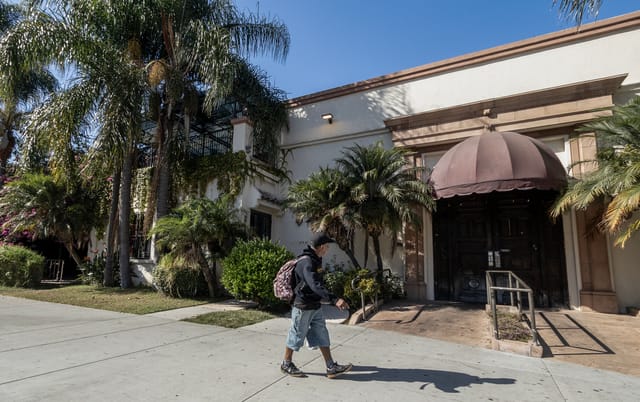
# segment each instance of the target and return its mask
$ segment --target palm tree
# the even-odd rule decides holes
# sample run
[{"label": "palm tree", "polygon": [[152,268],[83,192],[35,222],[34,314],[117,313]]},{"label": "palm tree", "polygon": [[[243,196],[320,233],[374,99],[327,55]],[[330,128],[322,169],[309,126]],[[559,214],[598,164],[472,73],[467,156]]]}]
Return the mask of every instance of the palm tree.
[{"label": "palm tree", "polygon": [[[60,178],[76,170],[78,155],[86,154],[89,162],[81,164],[88,179],[99,177],[101,173],[131,170],[134,147],[140,135],[145,89],[144,69],[137,57],[141,46],[149,46],[145,29],[143,8],[148,2],[139,3],[131,0],[78,2],[69,0],[52,1],[32,1],[27,16],[5,35],[0,43],[0,93],[11,90],[21,71],[28,71],[38,66],[53,63],[63,67],[72,65],[74,74],[68,86],[51,98],[49,102],[34,111],[26,127],[22,159],[23,168],[28,169],[33,154],[48,154],[48,167],[55,177]],[[128,227],[131,175],[123,174],[120,188],[114,188],[112,198],[124,200],[120,206],[120,251],[121,287],[131,286],[128,263],[129,249]],[[115,225],[110,224],[108,238],[112,240]],[[106,273],[105,278],[108,282],[112,276]]]},{"label": "palm tree", "polygon": [[[614,244],[624,247],[625,243],[640,227],[640,220],[632,214],[640,209],[640,97],[636,97],[625,105],[613,107],[611,116],[603,117],[580,128],[584,132],[594,132],[597,138],[599,150],[596,155],[597,168],[580,179],[571,182],[567,191],[558,199],[551,212],[552,217],[557,217],[570,208],[584,210],[598,200],[606,201],[607,205],[599,224],[601,229],[613,234],[618,233]],[[585,161],[581,163],[592,163],[595,161]]]},{"label": "palm tree", "polygon": [[[162,49],[159,56],[148,63],[149,80],[156,93],[149,102],[156,102],[154,109],[158,109],[156,137],[154,141],[157,147],[155,167],[150,201],[148,205],[158,218],[164,216],[169,208],[170,182],[170,168],[177,150],[178,129],[182,127],[183,137],[187,138],[190,131],[190,120],[201,107],[209,114],[223,101],[235,100],[244,104],[250,117],[257,116],[255,129],[256,135],[275,139],[279,128],[287,118],[279,91],[269,87],[258,70],[248,64],[244,57],[259,54],[270,54],[276,59],[285,59],[289,45],[289,35],[285,26],[277,20],[240,12],[231,1],[198,0],[189,2],[162,3],[156,16],[161,26]],[[199,105],[200,92],[204,92],[203,105]],[[265,113],[265,108],[278,113]]]},{"label": "palm tree", "polygon": [[[0,43],[0,78],[7,82],[19,72],[37,65],[53,63],[63,66],[73,64],[76,73],[72,85],[33,118],[29,126],[25,160],[38,151],[51,156],[48,161],[54,174],[59,175],[71,167],[80,144],[88,142],[91,146],[89,155],[95,171],[122,172],[121,192],[112,194],[114,198],[120,197],[119,217],[120,266],[123,287],[129,286],[128,273],[130,185],[133,152],[139,140],[147,74],[156,94],[161,94],[161,117],[158,121],[159,143],[157,176],[160,204],[160,216],[165,213],[168,205],[168,170],[169,156],[175,149],[175,130],[182,121],[185,133],[189,133],[189,116],[199,107],[194,101],[197,90],[205,92],[204,106],[210,110],[233,90],[246,89],[240,82],[262,84],[259,74],[247,80],[248,72],[254,72],[242,57],[246,55],[270,52],[277,58],[283,58],[288,50],[289,37],[285,27],[277,21],[238,12],[231,2],[203,0],[183,2],[119,0],[115,1],[98,0],[79,2],[72,0],[40,1],[30,1],[28,18],[16,26]],[[269,102],[277,98],[278,92],[260,85],[250,85],[248,94],[241,94],[247,106],[269,104],[274,106],[281,118],[286,115],[280,102]],[[151,96],[146,104],[152,107],[157,96]],[[257,123],[259,129],[273,120]],[[117,225],[109,224],[110,231]]]},{"label": "palm tree", "polygon": [[57,86],[57,80],[45,69],[37,70],[22,74],[11,88],[11,93],[2,93],[0,96],[0,176],[5,176],[8,162],[18,141],[18,133],[20,126],[24,121],[29,112],[30,106],[39,103],[42,96],[55,90]]},{"label": "palm tree", "polygon": [[32,232],[35,238],[55,238],[63,244],[76,264],[80,266],[82,262],[76,246],[84,243],[93,227],[100,219],[93,206],[97,201],[94,193],[74,182],[57,182],[51,176],[42,174],[26,174],[19,179],[6,184],[0,194],[0,215],[5,216],[6,220],[3,225],[3,229],[9,229],[11,233],[19,233],[26,231]]},{"label": "palm tree", "polygon": [[[12,82],[1,86],[5,90],[0,91],[0,176],[5,176],[7,164],[12,154],[16,144],[19,125],[24,120],[24,116],[32,106],[38,103],[43,96],[55,90],[58,82],[49,71],[40,66],[36,66],[32,70],[22,71],[12,77]],[[20,21],[22,14],[18,6],[0,1],[0,36],[4,34],[11,29]]]},{"label": "palm tree", "polygon": [[382,278],[383,265],[380,246],[380,236],[386,232],[391,234],[393,248],[403,224],[421,225],[416,209],[422,207],[432,210],[436,205],[429,186],[419,178],[420,168],[407,165],[407,152],[397,148],[387,149],[379,142],[367,148],[357,144],[342,151],[342,157],[336,160],[337,166],[345,177],[350,189],[350,206],[353,210],[352,215],[360,228],[372,239],[377,262],[377,270],[378,280]]},{"label": "palm tree", "polygon": [[353,239],[356,226],[352,213],[349,184],[343,174],[336,169],[322,168],[305,179],[300,180],[292,185],[289,189],[286,207],[293,211],[298,222],[305,221],[309,223],[312,230],[316,232],[323,231],[336,240],[337,245],[346,253],[355,268],[361,268],[355,256],[353,249]]},{"label": "palm tree", "polygon": [[[237,216],[237,211],[233,209],[231,202],[223,197],[213,202],[206,198],[200,198],[187,201],[175,210],[173,214],[160,218],[149,232],[149,236],[157,235],[156,246],[169,248],[169,256],[182,260],[195,262],[200,268],[207,283],[210,297],[216,297],[219,286],[219,282],[215,272],[215,261],[225,256],[232,247],[234,239],[238,237],[246,237],[246,230],[243,224]],[[213,259],[213,266],[208,263],[207,250]]]}]

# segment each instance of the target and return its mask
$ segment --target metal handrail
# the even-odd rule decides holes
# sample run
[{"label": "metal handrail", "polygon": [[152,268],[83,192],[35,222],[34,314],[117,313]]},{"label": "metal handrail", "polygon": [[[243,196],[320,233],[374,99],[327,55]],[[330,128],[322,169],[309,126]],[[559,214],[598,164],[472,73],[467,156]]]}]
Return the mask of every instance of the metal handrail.
[{"label": "metal handrail", "polygon": [[[357,286],[361,279],[368,278],[372,276],[377,273],[369,271],[366,275],[361,276],[357,275],[351,282],[351,288],[355,291],[360,292],[361,299],[362,317],[363,321],[367,321],[366,316],[366,311],[365,306],[366,308],[365,300],[364,291]],[[377,310],[378,302],[378,295],[376,292],[374,299],[374,310]],[[388,271],[388,278],[391,274],[391,269],[384,269],[382,272],[384,278],[384,273]]]},{"label": "metal handrail", "polygon": [[[511,306],[514,306],[514,292],[516,295],[519,319],[523,317],[522,308],[522,293],[526,293],[528,297],[530,320],[530,330],[535,344],[539,346],[539,340],[535,320],[535,309],[533,301],[533,290],[520,278],[511,271],[499,270],[486,270],[487,303],[491,305],[494,327],[494,335],[496,339],[500,339],[499,336],[496,301],[497,297],[497,291],[505,291],[509,292]],[[508,287],[494,285],[492,274],[508,275]]]}]

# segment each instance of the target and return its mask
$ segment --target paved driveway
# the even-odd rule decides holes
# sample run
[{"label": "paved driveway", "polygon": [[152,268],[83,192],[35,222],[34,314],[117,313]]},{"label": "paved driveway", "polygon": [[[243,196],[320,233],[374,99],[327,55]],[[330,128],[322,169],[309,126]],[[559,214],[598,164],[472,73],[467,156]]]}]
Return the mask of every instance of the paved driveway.
[{"label": "paved driveway", "polygon": [[334,344],[334,356],[341,362],[352,361],[355,365],[354,371],[334,380],[325,379],[323,364],[317,351],[302,350],[294,356],[297,363],[310,375],[306,378],[292,378],[281,375],[278,368],[283,349],[284,337],[289,323],[287,319],[279,318],[236,330],[177,321],[161,317],[131,315],[0,296],[0,401],[278,401],[282,400],[363,401],[485,400],[554,401],[575,400],[640,401],[640,378],[549,360],[528,358],[460,344],[356,326],[336,325],[330,328]]}]

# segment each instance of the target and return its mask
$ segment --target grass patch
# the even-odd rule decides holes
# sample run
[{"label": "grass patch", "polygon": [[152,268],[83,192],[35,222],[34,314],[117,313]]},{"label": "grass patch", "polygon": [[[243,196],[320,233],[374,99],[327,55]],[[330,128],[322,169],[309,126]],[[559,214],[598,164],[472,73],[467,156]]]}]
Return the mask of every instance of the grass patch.
[{"label": "grass patch", "polygon": [[138,288],[128,289],[99,287],[90,285],[70,285],[66,286],[52,286],[36,289],[31,289],[7,287],[0,287],[0,294],[8,296],[19,297],[30,299],[99,309],[134,314],[146,314],[161,311],[204,304],[210,302],[209,300],[179,299],[167,297],[150,288]]},{"label": "grass patch", "polygon": [[[532,339],[530,330],[520,320],[517,314],[498,310],[498,322],[499,336],[501,340],[510,340],[523,342],[527,342]],[[489,313],[491,320],[493,320],[493,315]]]},{"label": "grass patch", "polygon": [[267,312],[249,309],[249,310],[224,311],[218,312],[214,312],[183,320],[196,323],[203,324],[220,326],[228,328],[238,328],[254,324],[277,317],[277,316]]}]

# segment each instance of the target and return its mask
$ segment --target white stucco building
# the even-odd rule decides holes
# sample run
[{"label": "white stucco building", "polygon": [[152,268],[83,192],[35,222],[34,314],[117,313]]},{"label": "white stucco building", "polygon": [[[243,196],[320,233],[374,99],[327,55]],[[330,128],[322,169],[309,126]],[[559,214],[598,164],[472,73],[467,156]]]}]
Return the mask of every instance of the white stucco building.
[{"label": "white stucco building", "polygon": [[[529,138],[536,138],[549,146],[566,169],[574,162],[587,159],[595,154],[594,137],[574,131],[579,125],[605,113],[600,109],[624,103],[640,93],[640,11],[618,17],[485,50],[289,100],[290,131],[282,133],[282,147],[289,151],[287,162],[293,181],[305,178],[322,166],[331,166],[343,149],[356,143],[366,145],[381,141],[388,147],[401,147],[411,151],[416,165],[432,167],[455,145],[488,132],[517,132]],[[640,237],[636,235],[624,249],[613,247],[611,238],[598,234],[585,236],[592,211],[565,214],[559,222],[551,223],[543,213],[557,193],[551,189],[534,187],[531,191],[516,189],[485,194],[461,194],[439,200],[437,211],[432,214],[423,211],[424,224],[419,230],[407,229],[393,257],[385,245],[385,265],[404,278],[409,298],[417,300],[435,299],[481,301],[483,272],[491,268],[510,269],[529,281],[537,292],[536,303],[542,305],[560,305],[606,312],[624,311],[626,306],[640,306]],[[285,198],[288,186],[267,181],[248,184],[238,204],[275,239],[294,252],[299,252],[311,235],[306,225],[298,225],[291,214],[281,212],[269,198]],[[245,119],[234,120],[234,150],[250,148],[250,126]],[[336,247],[324,262],[347,262],[346,256]],[[356,239],[356,254],[362,262],[364,240],[362,236]],[[321,117],[328,112],[333,116],[331,123]]]},{"label": "white stucco building", "polygon": [[[628,306],[640,306],[640,236],[635,235],[623,249],[613,246],[613,239],[589,228],[599,206],[586,211],[572,211],[553,223],[548,217],[548,208],[558,195],[557,174],[579,177],[582,171],[570,165],[594,157],[597,147],[592,135],[575,130],[582,124],[608,113],[607,108],[623,104],[640,94],[640,11],[606,20],[480,51],[292,99],[288,103],[290,129],[281,135],[281,147],[287,151],[287,165],[293,183],[326,166],[332,166],[345,147],[382,142],[385,147],[399,147],[410,151],[414,165],[434,168],[432,178],[447,182],[434,183],[439,198],[435,212],[422,211],[423,225],[419,228],[407,227],[392,254],[389,239],[383,240],[384,266],[403,278],[408,297],[415,301],[444,300],[482,302],[486,300],[484,273],[488,269],[511,270],[533,287],[537,306],[560,306],[604,312],[624,312]],[[249,181],[235,203],[254,230],[298,253],[312,236],[306,224],[297,224],[291,213],[282,211],[278,201],[287,197],[288,185],[269,178]],[[242,117],[231,120],[233,131],[228,150],[252,152],[251,122]],[[536,171],[536,159],[528,159],[528,152],[538,152],[539,141],[560,168],[545,170],[551,162],[543,157],[539,177],[517,176],[525,171]],[[139,280],[149,282],[154,263],[150,260],[133,260],[133,266]],[[349,264],[347,256],[334,245],[324,264]],[[357,234],[355,252],[359,262],[364,263],[364,235]],[[206,197],[215,198],[219,194],[214,181],[206,188]],[[375,258],[371,249],[367,267],[374,268]],[[460,168],[476,167],[461,174]],[[322,118],[331,113],[332,120]]]}]

